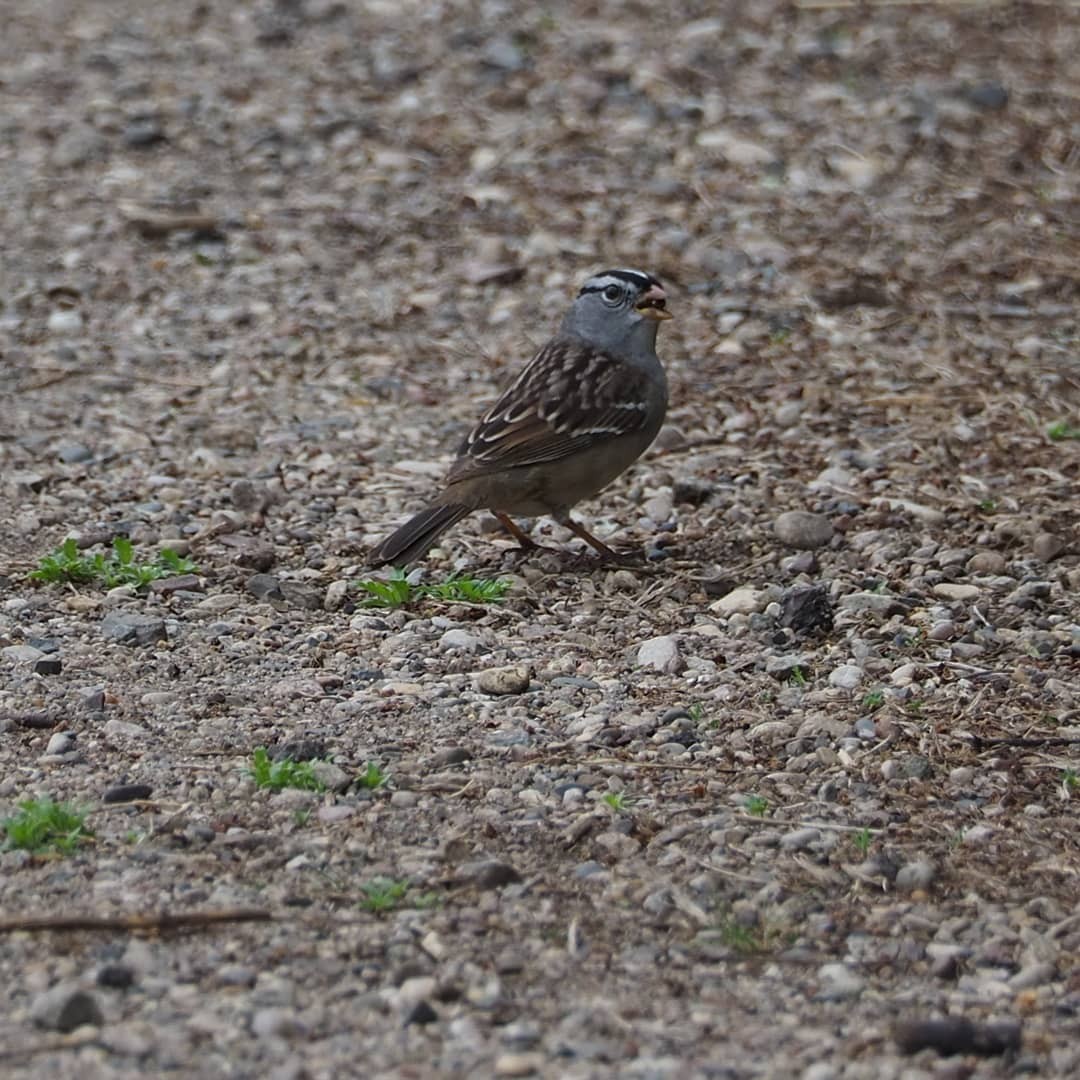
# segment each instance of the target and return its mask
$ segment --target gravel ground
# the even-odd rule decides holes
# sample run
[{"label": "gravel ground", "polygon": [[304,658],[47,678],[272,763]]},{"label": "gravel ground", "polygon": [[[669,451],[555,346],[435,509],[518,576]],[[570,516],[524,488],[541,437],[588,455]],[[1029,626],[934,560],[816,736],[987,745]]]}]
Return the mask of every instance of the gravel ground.
[{"label": "gravel ground", "polygon": [[[15,1],[0,36],[0,484],[0,815],[45,794],[87,808],[94,839],[67,857],[0,853],[0,1071],[5,1076],[748,1078],[902,1079],[1080,1075],[1079,755],[1080,727],[1080,363],[1078,346],[1080,14],[1075,5],[928,3],[853,10],[839,3],[708,5],[461,3]],[[581,276],[610,264],[647,267],[664,280],[676,318],[660,331],[673,391],[668,425],[644,461],[581,511],[590,529],[642,557],[628,567],[600,567],[564,529],[536,521],[533,535],[556,550],[524,561],[482,515],[458,525],[422,566],[425,582],[458,572],[511,583],[500,605],[421,601],[392,611],[363,607],[363,551],[430,494],[462,432],[550,328]],[[35,584],[26,574],[69,534],[90,553],[126,535],[143,562],[164,546],[192,558],[198,574],[143,589]],[[327,792],[259,790],[246,771],[255,747],[317,759]],[[380,913],[367,910],[378,878],[409,887]],[[41,917],[105,920],[98,928],[11,927]],[[389,778],[375,791],[355,782],[371,762]]]}]

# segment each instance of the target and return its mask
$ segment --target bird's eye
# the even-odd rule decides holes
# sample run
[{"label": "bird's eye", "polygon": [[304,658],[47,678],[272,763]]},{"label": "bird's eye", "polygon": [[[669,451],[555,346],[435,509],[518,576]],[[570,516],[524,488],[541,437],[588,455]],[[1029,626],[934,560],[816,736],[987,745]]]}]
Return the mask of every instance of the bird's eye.
[{"label": "bird's eye", "polygon": [[622,295],[622,289],[617,285],[612,284],[606,287],[602,293],[604,300],[610,303],[614,303],[620,299]]}]

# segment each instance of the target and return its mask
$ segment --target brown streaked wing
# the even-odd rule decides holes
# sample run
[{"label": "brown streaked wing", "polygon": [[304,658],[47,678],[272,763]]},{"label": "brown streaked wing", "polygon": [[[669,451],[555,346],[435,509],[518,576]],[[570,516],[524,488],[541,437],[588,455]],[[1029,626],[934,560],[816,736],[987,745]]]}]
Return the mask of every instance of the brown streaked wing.
[{"label": "brown streaked wing", "polygon": [[551,462],[577,454],[596,443],[631,433],[645,426],[648,389],[646,377],[635,369],[581,344],[556,339],[548,343],[480,420],[459,449],[459,456],[448,473],[448,482],[511,468]]}]

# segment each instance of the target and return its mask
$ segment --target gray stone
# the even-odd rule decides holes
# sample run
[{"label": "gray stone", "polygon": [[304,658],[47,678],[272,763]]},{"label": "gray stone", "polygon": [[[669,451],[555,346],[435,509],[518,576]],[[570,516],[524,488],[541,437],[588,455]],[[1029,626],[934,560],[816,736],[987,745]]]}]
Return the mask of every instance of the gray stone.
[{"label": "gray stone", "polygon": [[50,313],[47,322],[49,332],[61,336],[73,336],[81,333],[84,326],[84,320],[80,310],[73,308],[58,308]]},{"label": "gray stone", "polygon": [[34,663],[41,659],[44,655],[41,650],[29,645],[11,645],[0,649],[0,657],[13,663]]},{"label": "gray stone", "polygon": [[1032,550],[1037,560],[1044,562],[1050,562],[1065,551],[1068,546],[1066,539],[1052,533],[1044,532],[1037,535],[1032,542]]},{"label": "gray stone", "polygon": [[90,992],[72,984],[60,984],[39,995],[31,1004],[30,1014],[35,1024],[43,1028],[63,1032],[70,1032],[83,1025],[100,1025],[104,1023],[104,1016],[96,997]]},{"label": "gray stone", "polygon": [[58,755],[66,753],[75,748],[76,737],[75,733],[71,731],[62,731],[52,735],[46,747],[46,753],[49,755]]},{"label": "gray stone", "polygon": [[854,613],[870,612],[884,618],[896,614],[905,613],[908,609],[908,605],[898,597],[886,593],[868,592],[860,592],[850,593],[840,598],[839,606],[842,611]]},{"label": "gray stone", "polygon": [[918,860],[904,865],[897,873],[895,881],[896,887],[900,892],[911,892],[917,890],[927,890],[937,875],[936,866],[928,860]]},{"label": "gray stone", "polygon": [[646,640],[639,648],[637,654],[637,666],[642,667],[648,667],[662,673],[673,674],[678,671],[681,665],[677,637],[666,635]]},{"label": "gray stone", "polygon": [[822,834],[820,830],[812,826],[808,826],[786,833],[780,840],[781,849],[792,851],[802,851],[814,846],[821,838]]},{"label": "gray stone", "polygon": [[311,766],[312,775],[330,791],[342,791],[348,788],[352,782],[352,776],[333,762],[325,761],[312,761]]},{"label": "gray stone", "polygon": [[168,635],[165,621],[161,617],[122,611],[111,611],[104,618],[101,625],[102,633],[106,638],[123,644],[142,645],[150,645],[167,639]]},{"label": "gray stone", "polygon": [[1012,989],[1017,990],[1027,989],[1042,986],[1052,981],[1057,973],[1056,966],[1049,962],[1041,962],[1037,961],[1024,966],[1014,975],[1009,980],[1009,984]]},{"label": "gray stone", "polygon": [[86,126],[77,126],[64,133],[56,142],[52,151],[52,160],[54,165],[61,168],[78,167],[86,164],[91,161],[105,156],[108,146],[106,138],[93,128]]},{"label": "gray stone", "polygon": [[479,638],[462,629],[449,629],[439,639],[439,647],[446,651],[458,650],[468,652],[476,652],[482,644]]},{"label": "gray stone", "polygon": [[834,669],[829,675],[828,679],[830,686],[845,690],[854,690],[862,682],[864,674],[861,668],[853,664],[843,664]]},{"label": "gray stone", "polygon": [[944,599],[954,601],[968,601],[976,599],[981,595],[981,589],[977,586],[969,584],[944,582],[934,585],[933,590],[935,595]]},{"label": "gray stone", "polygon": [[764,610],[770,598],[765,590],[744,586],[732,590],[710,605],[710,610],[719,614],[750,614]]},{"label": "gray stone", "polygon": [[57,448],[57,456],[62,463],[69,464],[81,463],[92,460],[94,456],[94,452],[84,445],[79,443],[64,443]]},{"label": "gray stone", "polygon": [[479,860],[460,865],[458,872],[459,879],[485,890],[498,888],[508,884],[516,883],[522,880],[520,873],[511,864],[497,860]]},{"label": "gray stone", "polygon": [[827,545],[832,539],[834,532],[831,522],[823,515],[807,511],[793,510],[779,515],[773,523],[774,532],[778,540],[788,546],[802,550],[813,550]]},{"label": "gray stone", "polygon": [[287,1038],[301,1033],[303,1028],[293,1010],[279,1007],[268,1007],[260,1009],[254,1013],[251,1022],[252,1034],[259,1038],[276,1037]]},{"label": "gray stone", "polygon": [[145,738],[149,734],[148,730],[140,725],[120,720],[114,717],[105,722],[103,729],[104,733],[112,738],[117,736],[135,738]]},{"label": "gray stone", "polygon": [[858,997],[864,989],[865,981],[862,977],[843,964],[834,962],[822,965],[818,970],[819,987],[818,998],[828,1001],[841,1001]]},{"label": "gray stone", "polygon": [[201,592],[204,588],[202,580],[197,574],[182,574],[160,579],[151,583],[149,587],[151,592],[162,595],[170,595],[181,591],[192,592]]},{"label": "gray stone", "polygon": [[981,551],[974,554],[967,562],[965,567],[968,573],[974,574],[995,576],[1004,573],[1007,566],[1007,559],[997,551]]}]

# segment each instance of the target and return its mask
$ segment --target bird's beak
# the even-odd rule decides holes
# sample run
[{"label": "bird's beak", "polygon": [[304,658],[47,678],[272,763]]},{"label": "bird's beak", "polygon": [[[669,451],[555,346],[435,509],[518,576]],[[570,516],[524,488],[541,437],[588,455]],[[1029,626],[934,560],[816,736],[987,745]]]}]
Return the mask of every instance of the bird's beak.
[{"label": "bird's beak", "polygon": [[667,320],[673,317],[671,313],[666,310],[666,294],[660,285],[653,285],[640,297],[636,307],[637,312],[643,317],[657,322]]}]

